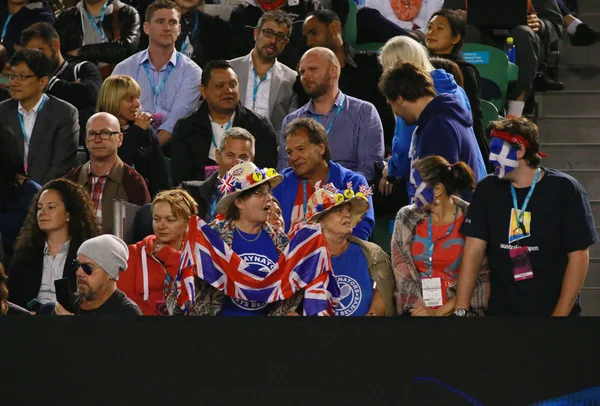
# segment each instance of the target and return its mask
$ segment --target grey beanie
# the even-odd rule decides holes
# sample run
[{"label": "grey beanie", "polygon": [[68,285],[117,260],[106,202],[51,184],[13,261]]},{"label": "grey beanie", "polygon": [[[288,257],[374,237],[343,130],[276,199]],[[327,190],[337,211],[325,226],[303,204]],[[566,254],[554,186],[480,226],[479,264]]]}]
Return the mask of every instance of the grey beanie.
[{"label": "grey beanie", "polygon": [[77,254],[81,254],[86,256],[96,263],[109,275],[117,281],[120,272],[127,270],[128,248],[125,242],[116,236],[109,234],[104,234],[85,241],[78,249]]}]

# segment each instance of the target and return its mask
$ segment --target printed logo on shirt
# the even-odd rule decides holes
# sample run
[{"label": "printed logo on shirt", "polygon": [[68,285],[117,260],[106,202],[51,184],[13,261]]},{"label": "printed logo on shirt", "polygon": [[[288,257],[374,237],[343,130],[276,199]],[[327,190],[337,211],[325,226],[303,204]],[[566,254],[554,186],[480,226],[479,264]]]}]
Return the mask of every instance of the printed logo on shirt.
[{"label": "printed logo on shirt", "polygon": [[338,305],[335,310],[336,316],[351,316],[359,306],[362,299],[362,291],[358,282],[354,278],[347,276],[341,275],[336,277],[336,279],[340,288],[340,300]]},{"label": "printed logo on shirt", "polygon": [[[258,267],[258,272],[264,274],[263,277],[266,277],[275,266],[275,263],[271,259],[266,256],[258,254],[249,253],[239,255],[247,264]],[[254,302],[242,300],[243,299],[232,298],[232,302],[237,306],[242,309],[251,311],[255,311],[264,308],[269,303],[263,302]]]},{"label": "printed logo on shirt", "polygon": [[[516,245],[504,244],[500,244],[500,249],[509,250],[517,249],[521,246]],[[537,251],[539,251],[539,247],[537,246],[528,246],[528,252]]]}]

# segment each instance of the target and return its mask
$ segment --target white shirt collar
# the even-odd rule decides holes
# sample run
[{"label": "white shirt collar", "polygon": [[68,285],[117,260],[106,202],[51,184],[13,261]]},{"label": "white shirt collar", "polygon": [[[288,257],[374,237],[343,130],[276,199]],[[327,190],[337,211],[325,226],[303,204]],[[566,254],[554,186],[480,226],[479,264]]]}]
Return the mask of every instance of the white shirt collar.
[{"label": "white shirt collar", "polygon": [[[147,62],[153,66],[151,61],[150,60],[149,55],[149,51],[147,48],[145,51],[144,49],[142,56],[141,55],[140,65],[141,65]],[[167,65],[170,63],[171,64],[175,67],[177,63],[177,58],[178,50],[174,49]],[[165,65],[166,66],[162,68],[164,68],[167,66]]]},{"label": "white shirt collar", "polygon": [[[44,95],[46,94],[42,94],[42,96],[36,104],[30,111],[29,113],[32,111],[36,113],[34,114],[37,114],[39,108],[42,102],[46,96]],[[20,101],[18,107],[18,112],[23,115],[29,114],[23,107]]]}]

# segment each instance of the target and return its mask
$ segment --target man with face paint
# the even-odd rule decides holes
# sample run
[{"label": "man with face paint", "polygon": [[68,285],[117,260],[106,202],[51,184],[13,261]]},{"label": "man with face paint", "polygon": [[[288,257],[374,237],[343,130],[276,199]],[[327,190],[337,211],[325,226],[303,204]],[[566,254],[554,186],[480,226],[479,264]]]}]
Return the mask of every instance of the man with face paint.
[{"label": "man with face paint", "polygon": [[578,296],[589,267],[589,246],[598,241],[588,196],[578,181],[566,174],[554,169],[540,167],[541,158],[547,156],[539,151],[540,140],[537,126],[524,118],[510,118],[491,123],[491,146],[490,161],[496,169],[496,173],[485,178],[478,185],[461,231],[467,237],[458,285],[455,314],[461,316],[468,312],[473,288],[479,266],[486,253],[490,266],[491,295],[487,315],[516,315],[565,316],[580,315],[581,308]]}]

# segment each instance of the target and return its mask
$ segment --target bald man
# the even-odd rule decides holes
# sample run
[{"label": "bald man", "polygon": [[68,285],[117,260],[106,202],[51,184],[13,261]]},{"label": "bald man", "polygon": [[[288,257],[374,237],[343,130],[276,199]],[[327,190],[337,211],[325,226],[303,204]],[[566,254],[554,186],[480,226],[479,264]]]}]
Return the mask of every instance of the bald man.
[{"label": "bald man", "polygon": [[340,64],[335,54],[329,49],[322,47],[316,47],[307,51],[302,57],[299,64],[299,76],[304,90],[310,99],[306,104],[296,111],[286,116],[283,122],[278,159],[279,170],[289,165],[285,142],[285,129],[288,123],[297,118],[312,118],[323,126],[326,132],[331,152],[331,160],[346,168],[364,175],[369,182],[375,178],[374,164],[382,162],[384,151],[384,142],[382,124],[379,116],[373,104],[344,94],[339,88],[339,80],[341,69]]},{"label": "bald man", "polygon": [[71,171],[64,177],[83,186],[90,193],[94,206],[96,218],[104,233],[113,233],[113,200],[123,200],[141,206],[150,202],[150,195],[145,181],[140,174],[131,167],[123,163],[117,154],[118,148],[122,145],[123,137],[118,119],[111,114],[102,112],[94,115],[87,121],[85,141],[91,159],[83,165]]}]

